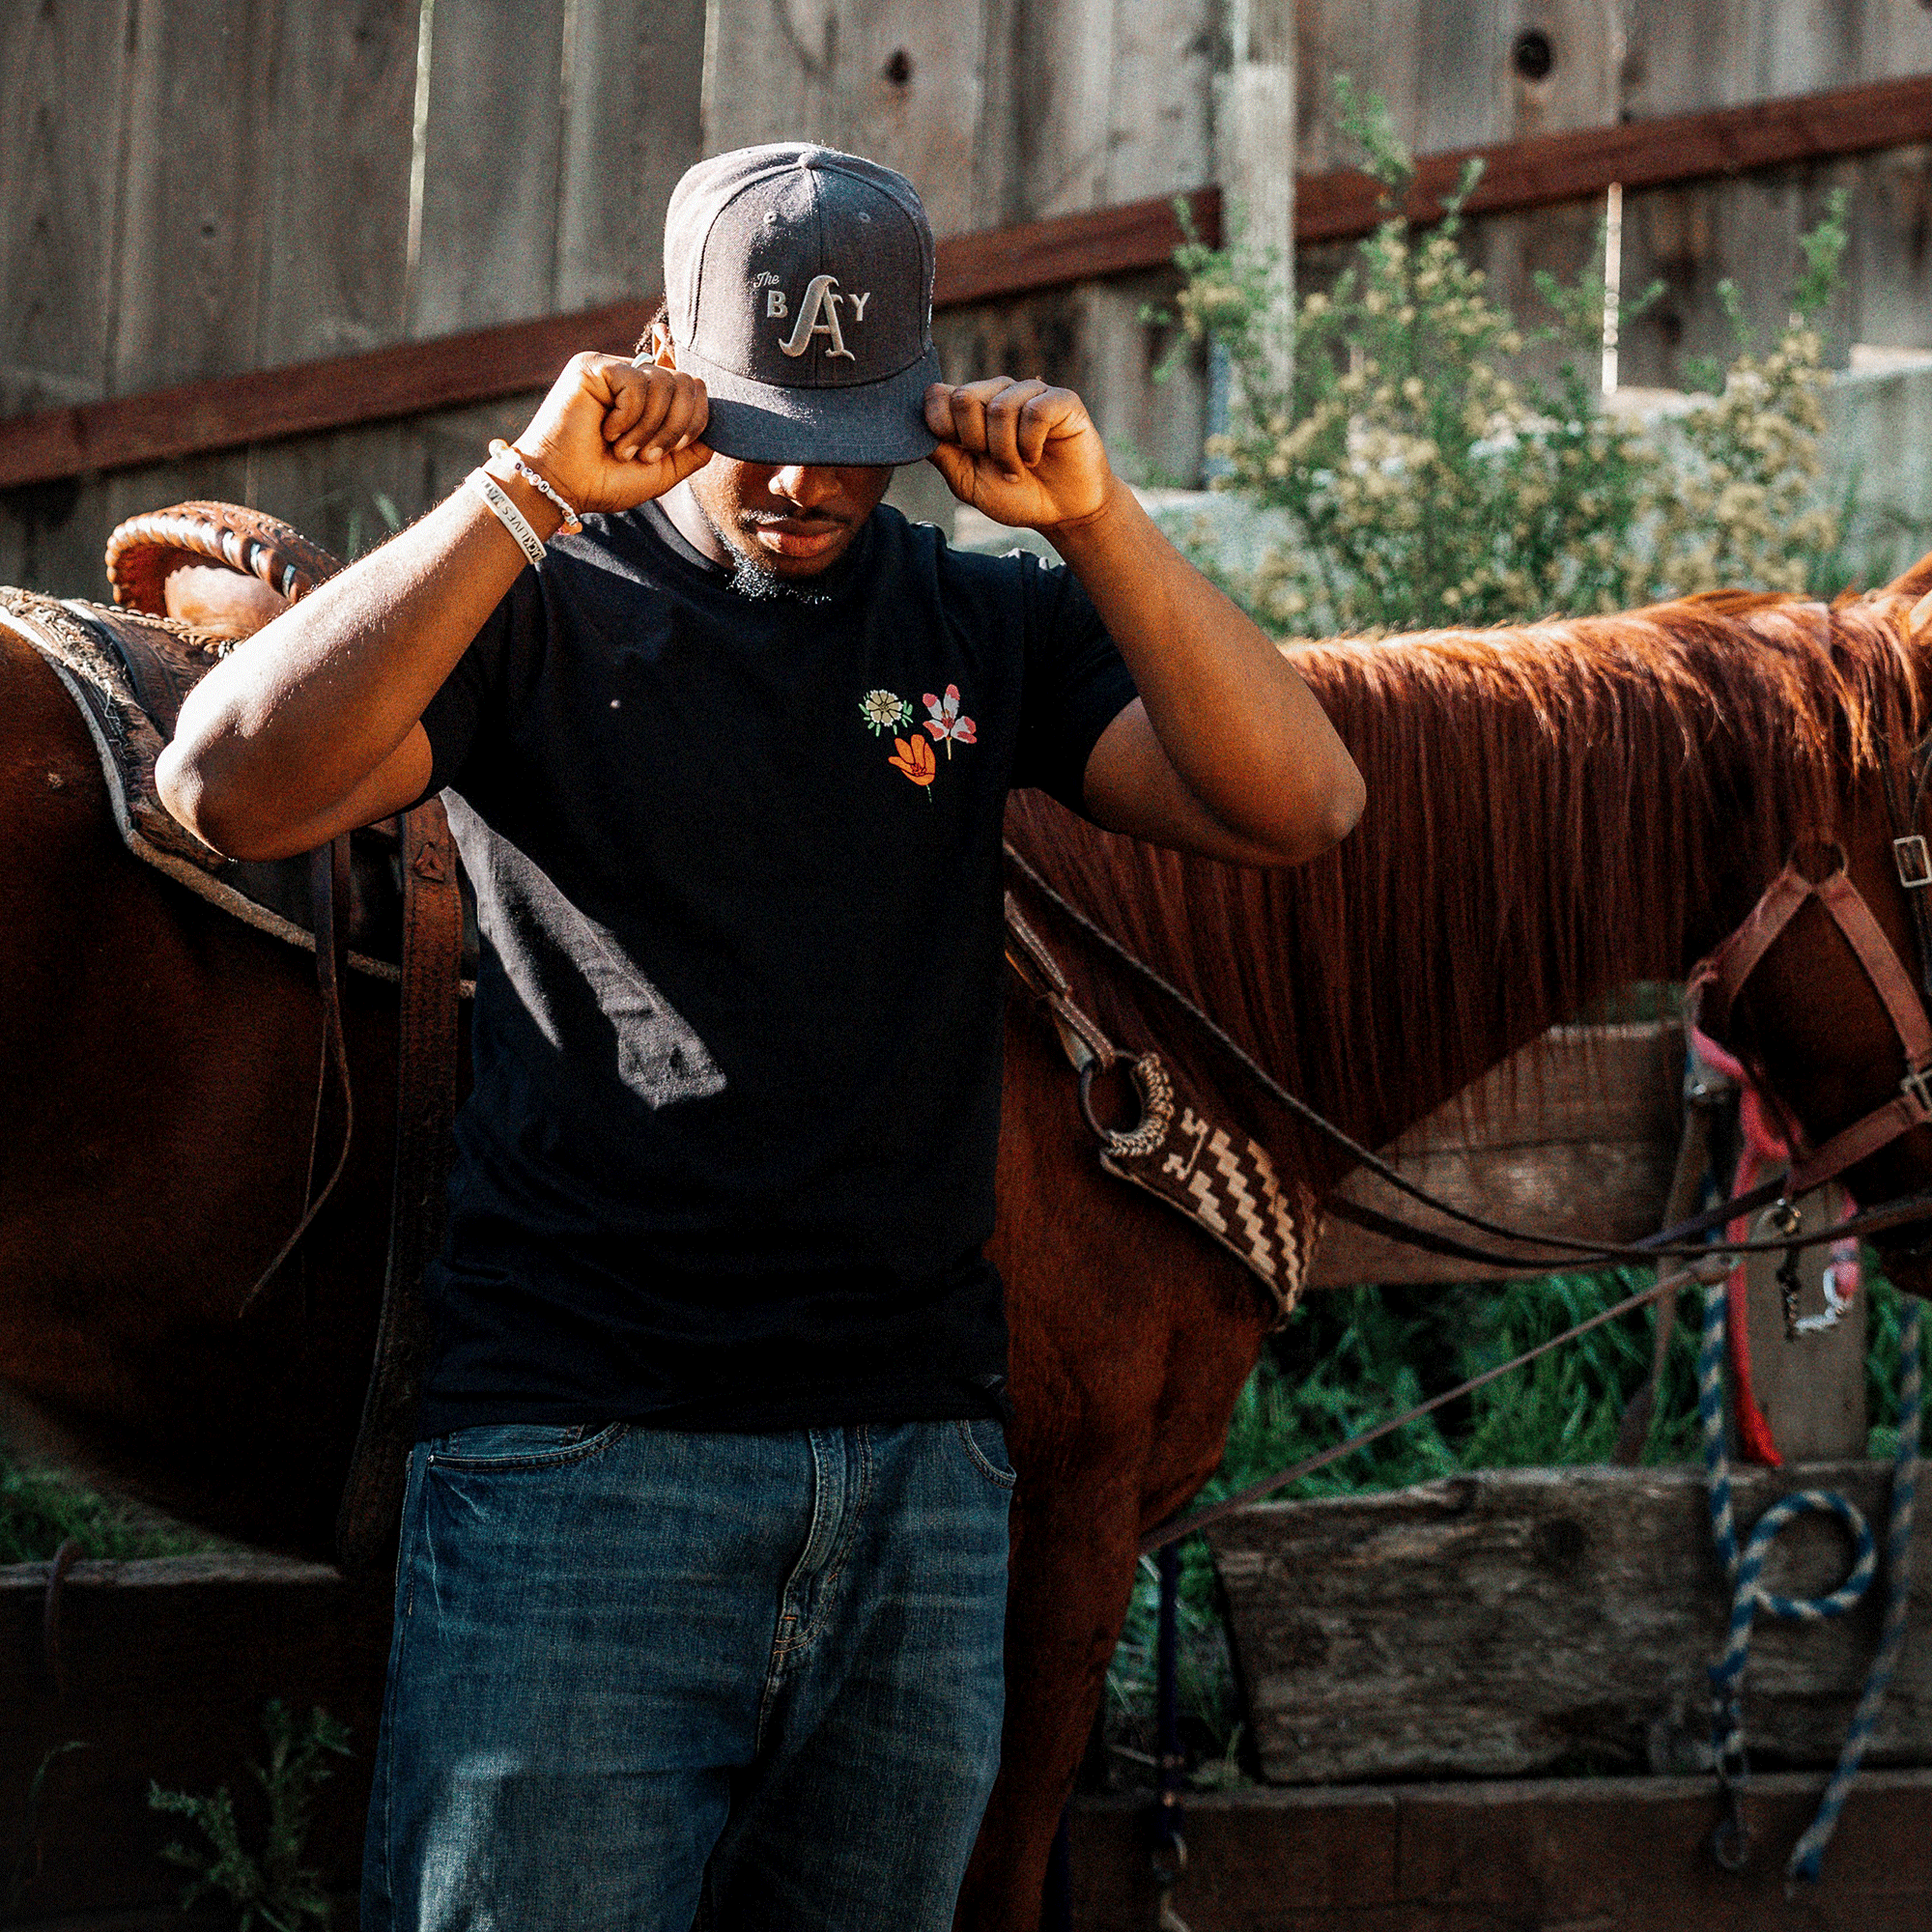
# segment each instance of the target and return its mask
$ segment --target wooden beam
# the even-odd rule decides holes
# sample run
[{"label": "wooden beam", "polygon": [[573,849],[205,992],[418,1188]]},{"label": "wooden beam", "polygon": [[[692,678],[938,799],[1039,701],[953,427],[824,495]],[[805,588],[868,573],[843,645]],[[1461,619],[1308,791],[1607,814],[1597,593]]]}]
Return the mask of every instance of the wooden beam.
[{"label": "wooden beam", "polygon": [[466,405],[549,384],[569,355],[582,348],[627,354],[654,313],[655,303],[633,301],[418,342],[400,343],[360,355],[253,372],[141,395],[41,412],[0,425],[0,488],[183,458],[237,445],[355,426],[407,414]]},{"label": "wooden beam", "polygon": [[[1635,1240],[1662,1224],[1681,1131],[1682,1029],[1675,1021],[1554,1029],[1409,1129],[1381,1152],[1412,1181],[1456,1208],[1535,1233],[1613,1243]],[[1436,1283],[1494,1278],[1497,1268],[1405,1246],[1330,1217],[1314,1251],[1312,1284],[1326,1289],[1368,1283]],[[1466,1236],[1466,1230],[1357,1169],[1343,1181],[1342,1192],[1363,1206],[1446,1235]],[[1517,1271],[1531,1275],[1550,1270],[1547,1253]]]},{"label": "wooden beam", "polygon": [[[1752,1853],[1743,1872],[1721,1870],[1709,1848],[1725,1803],[1713,1776],[1597,1776],[1186,1793],[1186,1868],[1172,1895],[1172,1914],[1197,1932],[1451,1932],[1451,1928],[1542,1927],[1553,1932],[1900,1932],[1932,1923],[1932,1865],[1924,1825],[1932,1800],[1932,1770],[1866,1770],[1852,1793],[1816,1885],[1787,1896],[1783,1859],[1818,1809],[1825,1773],[1753,1775],[1746,1803]],[[1070,1822],[1075,1922],[1086,1932],[1139,1932],[1167,1918],[1149,1865],[1149,1792],[1075,1799]]]},{"label": "wooden beam", "polygon": [[[1630,190],[1661,187],[1932,140],[1932,75],[1921,75],[1741,106],[1539,136],[1492,148],[1456,151],[1422,157],[1403,211],[1413,220],[1435,220],[1470,158],[1484,158],[1485,173],[1465,208],[1470,214],[1521,211],[1600,196],[1613,181]],[[1298,185],[1296,233],[1299,243],[1345,240],[1369,233],[1383,216],[1378,185],[1355,169],[1303,178]]]},{"label": "wooden beam", "polygon": [[[1733,1595],[1713,1549],[1703,1470],[1691,1464],[1642,1468],[1593,1466],[1476,1470],[1392,1492],[1256,1504],[1209,1528],[1254,1743],[1265,1777],[1287,1783],[1341,1783],[1391,1777],[1520,1776],[1591,1759],[1602,1769],[1692,1769],[1709,1740],[1708,1666],[1723,1648]],[[1828,1622],[1757,1626],[1747,1695],[1752,1747],[1796,1765],[1834,1762],[1878,1644],[1883,1590],[1873,1589],[1850,1614]],[[1807,1488],[1840,1492],[1875,1524],[1886,1520],[1892,1472],[1889,1463],[1860,1461],[1733,1470],[1738,1521],[1755,1523],[1776,1499]],[[1874,1755],[1921,1763],[1932,1749],[1932,1646],[1907,1646],[1886,1701]],[[1772,1561],[1799,1595],[1833,1588],[1848,1568],[1840,1527],[1817,1517],[1788,1525]],[[1915,1600],[1932,1584],[1932,1551],[1918,1545],[1911,1563]]]},{"label": "wooden beam", "polygon": [[1077,213],[1008,229],[950,238],[938,243],[934,307],[941,309],[1029,295],[1079,281],[1167,267],[1185,237],[1174,201],[1186,200],[1196,234],[1215,246],[1220,242],[1221,197],[1219,188],[1208,185],[1184,197],[1157,197]]},{"label": "wooden beam", "polygon": [[[547,387],[570,355],[583,349],[628,354],[649,325],[656,298],[378,349],[360,355],[249,373],[131,397],[44,411],[0,423],[0,489],[173,460],[243,444],[335,430]],[[938,243],[935,301],[940,308],[1011,298],[1095,277],[1163,267],[1184,238],[1173,201],[1159,197],[1002,230],[951,238]],[[1219,241],[1219,191],[1208,186],[1191,194],[1191,219],[1205,240]]]}]

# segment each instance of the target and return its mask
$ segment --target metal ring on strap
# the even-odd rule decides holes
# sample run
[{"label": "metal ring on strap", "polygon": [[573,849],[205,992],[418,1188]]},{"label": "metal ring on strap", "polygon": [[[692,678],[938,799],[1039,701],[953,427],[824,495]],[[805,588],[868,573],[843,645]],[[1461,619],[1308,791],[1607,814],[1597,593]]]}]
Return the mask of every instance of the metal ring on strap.
[{"label": "metal ring on strap", "polygon": [[1151,1051],[1126,1064],[1141,1104],[1141,1115],[1135,1126],[1123,1132],[1107,1127],[1096,1116],[1090,1096],[1094,1076],[1100,1063],[1091,1059],[1080,1067],[1077,1095],[1084,1120],[1107,1151],[1118,1157],[1140,1157],[1156,1151],[1165,1141],[1174,1114],[1173,1083],[1157,1053]]},{"label": "metal ring on strap", "polygon": [[114,528],[105,547],[105,566],[116,605],[154,615],[166,615],[164,585],[168,575],[186,564],[213,563],[261,580],[290,602],[298,601],[344,567],[341,559],[280,521],[246,506],[209,500],[193,500],[128,518]]}]

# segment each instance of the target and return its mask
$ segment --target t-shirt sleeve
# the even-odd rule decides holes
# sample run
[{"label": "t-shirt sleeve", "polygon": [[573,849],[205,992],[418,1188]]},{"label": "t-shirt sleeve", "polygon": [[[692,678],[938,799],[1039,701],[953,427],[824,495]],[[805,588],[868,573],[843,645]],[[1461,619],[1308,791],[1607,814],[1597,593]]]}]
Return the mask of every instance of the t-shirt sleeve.
[{"label": "t-shirt sleeve", "polygon": [[513,663],[526,648],[539,615],[535,573],[526,571],[497,607],[424,710],[421,720],[432,753],[432,775],[422,796],[431,797],[449,785],[464,791],[464,775],[497,737],[504,718],[505,685]]},{"label": "t-shirt sleeve", "polygon": [[1022,718],[1012,785],[1040,787],[1074,810],[1084,812],[1083,782],[1090,755],[1107,725],[1138,696],[1134,680],[1083,586],[1066,566],[1047,566],[1027,553],[1019,553],[1027,604],[1027,652]]}]

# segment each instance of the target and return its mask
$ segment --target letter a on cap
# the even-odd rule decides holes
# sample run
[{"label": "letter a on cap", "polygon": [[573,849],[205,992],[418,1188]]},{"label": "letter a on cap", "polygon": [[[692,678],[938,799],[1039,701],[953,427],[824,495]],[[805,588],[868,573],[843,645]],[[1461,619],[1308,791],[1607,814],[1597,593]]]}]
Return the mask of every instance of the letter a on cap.
[{"label": "letter a on cap", "polygon": [[[821,273],[811,279],[799,308],[795,325],[789,337],[781,342],[780,347],[786,355],[796,357],[806,353],[813,336],[823,334],[830,338],[829,355],[856,359],[844,344],[838,315],[838,305],[843,298],[837,291],[837,277]],[[817,320],[822,312],[827,320]]]}]

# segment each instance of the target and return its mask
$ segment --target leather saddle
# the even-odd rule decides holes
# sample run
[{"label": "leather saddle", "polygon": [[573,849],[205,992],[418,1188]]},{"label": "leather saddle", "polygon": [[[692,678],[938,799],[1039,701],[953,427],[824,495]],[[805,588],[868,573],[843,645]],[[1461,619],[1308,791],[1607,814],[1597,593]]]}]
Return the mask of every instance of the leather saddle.
[{"label": "leather saddle", "polygon": [[212,849],[168,814],[155,787],[155,765],[192,689],[236,643],[165,615],[166,579],[185,563],[211,562],[261,579],[287,602],[302,596],[341,565],[287,526],[240,506],[192,502],[123,524],[108,544],[107,562],[115,607],[0,588],[0,622],[34,646],[71,692],[96,741],[120,834],[132,854],[249,923],[315,953],[327,1048],[324,1077],[339,1085],[344,1136],[331,1174],[310,1197],[299,1222],[242,1302],[243,1310],[298,1245],[344,1168],[355,1117],[342,1029],[341,976],[351,967],[398,984],[400,997],[397,1141],[388,1258],[375,1361],[337,1524],[337,1551],[349,1571],[373,1569],[393,1546],[426,1340],[420,1274],[440,1243],[457,1079],[459,986],[474,954],[474,924],[440,802],[433,799],[393,820],[341,838],[315,853],[280,862],[236,862]]}]

